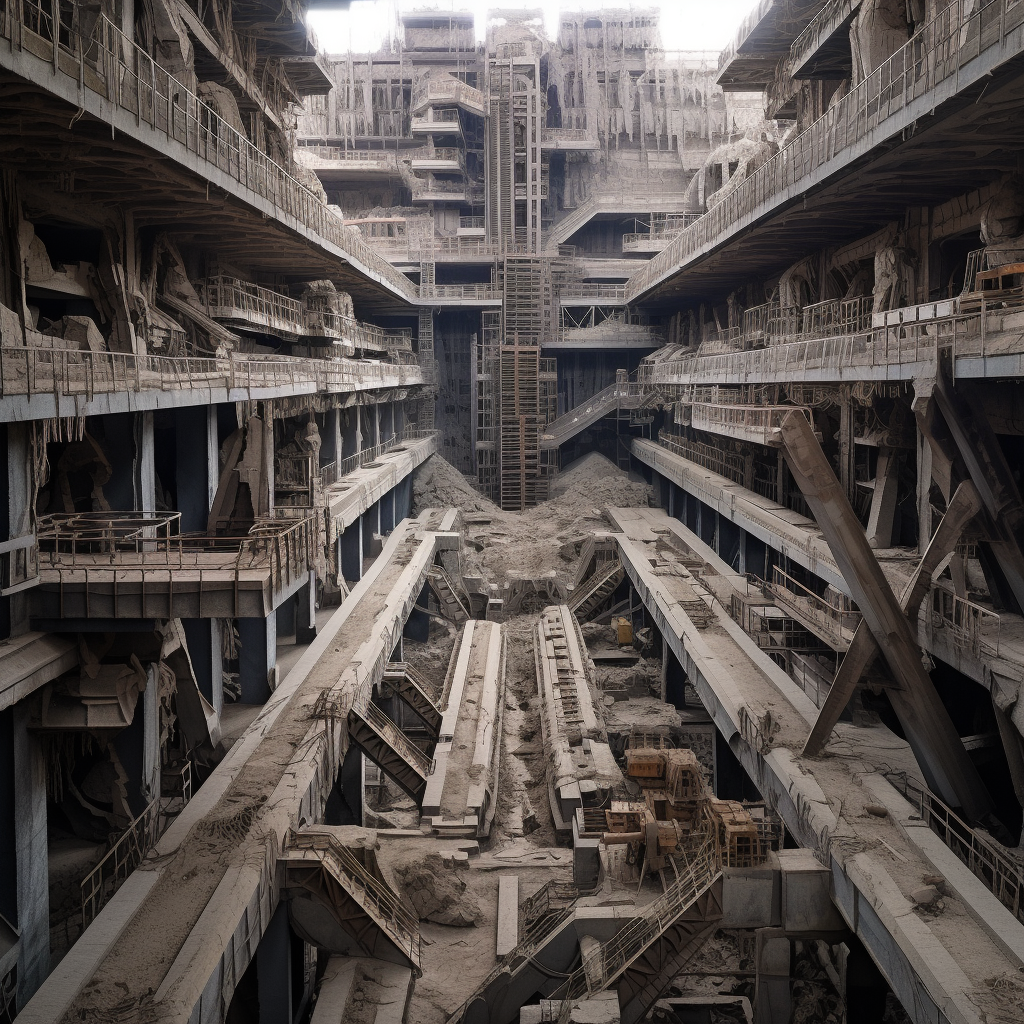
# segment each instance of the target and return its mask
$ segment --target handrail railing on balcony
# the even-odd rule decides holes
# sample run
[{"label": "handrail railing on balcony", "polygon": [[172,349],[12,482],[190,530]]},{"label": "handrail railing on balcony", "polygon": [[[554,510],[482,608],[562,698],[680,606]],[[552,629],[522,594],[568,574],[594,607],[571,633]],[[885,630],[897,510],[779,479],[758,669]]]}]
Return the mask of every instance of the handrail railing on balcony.
[{"label": "handrail railing on balcony", "polygon": [[397,170],[397,157],[394,151],[386,150],[370,150],[346,148],[337,146],[301,146],[299,152],[312,154],[320,159],[340,163],[353,163],[358,164],[375,163],[392,170]]},{"label": "handrail railing on balcony", "polygon": [[954,646],[970,652],[976,657],[999,654],[999,639],[1001,618],[998,613],[981,605],[961,597],[942,587],[936,586],[931,588],[930,609],[930,622],[932,629],[950,630]]},{"label": "handrail railing on balcony", "polygon": [[862,618],[861,613],[851,608],[842,608],[830,602],[796,580],[775,565],[773,580],[767,584],[767,589],[774,597],[778,605],[819,635],[823,633],[837,650],[847,651]]},{"label": "handrail railing on balcony", "polygon": [[258,518],[245,536],[235,536],[180,533],[181,513],[132,510],[49,514],[40,517],[37,524],[41,564],[46,569],[67,570],[82,566],[92,568],[134,566],[167,569],[195,568],[232,571],[270,569],[272,590],[284,589],[305,575],[315,556],[318,524],[306,509],[280,507],[274,516]]},{"label": "handrail railing on balcony", "polygon": [[702,467],[742,485],[746,477],[743,457],[735,453],[726,452],[719,448],[659,431],[658,442],[664,448]]},{"label": "handrail railing on balcony", "polygon": [[[129,393],[217,388],[246,390],[288,387],[327,392],[347,391],[355,387],[378,387],[420,384],[424,375],[419,365],[364,361],[344,358],[321,359],[230,354],[222,357],[178,357],[26,347],[0,346],[0,396],[83,396],[90,401],[96,394]],[[397,350],[406,344],[394,342]]]},{"label": "handrail railing on balcony", "polygon": [[569,283],[561,290],[560,297],[563,302],[577,299],[586,300],[588,305],[593,301],[601,301],[622,304],[625,300],[625,285],[589,283]]},{"label": "handrail railing on balcony", "polygon": [[[628,282],[628,296],[632,302],[696,253],[706,250],[725,237],[738,222],[789,190],[799,192],[803,179],[861,141],[885,121],[950,78],[960,81],[962,69],[990,47],[1001,45],[1024,21],[1024,6],[1015,0],[994,0],[980,4],[975,0],[951,0],[950,4],[920,28],[910,40],[824,113],[818,120],[744,180],[730,194],[679,235],[665,249],[642,267]],[[732,58],[728,49],[721,54],[720,69]],[[757,13],[773,0],[762,0]]]},{"label": "handrail railing on balcony", "polygon": [[799,411],[812,423],[811,411],[805,407],[698,403],[693,406],[691,425],[696,429],[712,433],[722,433],[769,446],[780,444],[781,425],[790,412]]},{"label": "handrail railing on balcony", "polygon": [[293,218],[312,232],[361,262],[402,298],[416,299],[416,287],[367,246],[357,231],[351,230],[311,191],[228,124],[102,14],[97,17],[89,36],[82,36],[73,6],[50,6],[31,0],[3,0],[0,33],[13,49],[29,51],[52,66],[52,72],[115,105],[186,150],[270,204],[279,216]]}]

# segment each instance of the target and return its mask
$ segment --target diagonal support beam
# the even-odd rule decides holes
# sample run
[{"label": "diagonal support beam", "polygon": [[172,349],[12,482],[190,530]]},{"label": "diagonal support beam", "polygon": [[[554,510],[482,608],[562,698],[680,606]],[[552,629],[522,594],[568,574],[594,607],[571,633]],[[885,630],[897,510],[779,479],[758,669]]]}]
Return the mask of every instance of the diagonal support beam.
[{"label": "diagonal support beam", "polygon": [[[981,509],[981,500],[970,481],[963,481],[957,489],[939,525],[900,600],[902,608],[912,626],[916,623],[920,605],[927,593],[933,576],[942,562],[953,550],[965,526]],[[802,751],[805,756],[814,756],[820,753],[855,690],[856,685],[869,665],[880,653],[871,631],[862,620],[836,674],[835,678]]]},{"label": "diagonal support beam", "polygon": [[945,801],[963,809],[968,817],[977,821],[992,810],[991,799],[923,665],[916,638],[905,613],[893,593],[868,543],[861,525],[804,415],[791,412],[783,421],[781,432],[792,475],[800,488],[858,606],[895,679],[904,689],[891,691],[890,698],[908,740],[930,788]]},{"label": "diagonal support beam", "polygon": [[972,407],[941,375],[933,385],[932,395],[988,514],[992,538],[989,543],[1001,570],[1020,608],[1024,611],[1024,553],[1021,549],[1021,541],[1024,536],[1024,503],[997,438],[983,411]]}]

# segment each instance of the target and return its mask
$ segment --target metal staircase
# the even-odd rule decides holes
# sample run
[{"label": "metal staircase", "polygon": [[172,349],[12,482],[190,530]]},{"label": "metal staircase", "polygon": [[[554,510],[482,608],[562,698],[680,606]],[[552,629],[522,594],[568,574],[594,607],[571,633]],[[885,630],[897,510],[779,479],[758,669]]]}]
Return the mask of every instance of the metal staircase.
[{"label": "metal staircase", "polygon": [[428,581],[443,611],[443,616],[458,625],[470,618],[470,612],[460,595],[457,586],[445,570],[440,566],[435,565],[430,568]]},{"label": "metal staircase", "polygon": [[348,711],[349,740],[354,743],[418,804],[422,801],[427,778],[431,771],[432,759],[411,741],[380,709],[366,698],[355,702]]},{"label": "metal staircase", "polygon": [[625,576],[624,566],[617,560],[603,563],[591,577],[574,589],[567,599],[568,606],[575,614],[579,622],[587,622],[598,610],[606,600],[610,598]]},{"label": "metal staircase", "polygon": [[598,393],[585,405],[577,407],[554,420],[543,428],[540,443],[543,449],[557,448],[576,434],[595,423],[606,415],[621,409],[632,409],[638,407],[643,400],[642,385],[636,381],[626,381],[613,384]]},{"label": "metal staircase", "polygon": [[303,888],[322,902],[342,928],[355,939],[370,957],[396,962],[395,952],[420,977],[420,936],[417,919],[401,902],[397,894],[380,878],[370,872],[332,831],[314,829],[290,830],[280,859],[285,869],[284,888]]},{"label": "metal staircase", "polygon": [[574,1000],[588,997],[613,985],[618,987],[621,1024],[633,1024],[642,1019],[676,976],[717,928],[722,915],[722,870],[714,837],[709,837],[695,852],[675,882],[614,936],[583,957],[583,963],[555,993],[562,1001],[558,1024],[568,1024]]},{"label": "metal staircase", "polygon": [[391,663],[385,670],[383,676],[383,684],[407,704],[424,723],[435,738],[438,736],[442,718],[441,712],[425,691],[424,685],[419,676],[406,663]]}]

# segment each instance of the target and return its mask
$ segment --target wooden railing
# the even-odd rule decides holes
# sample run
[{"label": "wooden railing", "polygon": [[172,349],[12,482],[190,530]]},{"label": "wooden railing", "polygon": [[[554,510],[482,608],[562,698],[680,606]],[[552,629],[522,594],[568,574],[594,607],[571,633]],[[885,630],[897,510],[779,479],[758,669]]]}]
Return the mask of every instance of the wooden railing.
[{"label": "wooden railing", "polygon": [[[719,243],[742,221],[789,191],[799,194],[812,172],[850,151],[878,127],[947,80],[954,79],[959,89],[975,78],[960,72],[987,49],[1008,44],[1017,53],[1024,45],[1024,39],[1011,35],[1024,21],[1024,6],[1016,0],[994,0],[979,4],[977,0],[954,0],[870,75],[827,110],[825,114],[747,178],[723,200],[682,233],[629,280],[627,295],[631,302],[682,266],[689,258]],[[722,55],[720,68],[731,59],[728,48]],[[752,21],[771,1],[763,0]]]},{"label": "wooden railing", "polygon": [[3,0],[0,33],[12,50],[28,51],[50,66],[50,71],[39,74],[37,84],[47,89],[51,78],[61,75],[81,92],[89,91],[167,138],[166,155],[173,155],[178,144],[193,156],[188,165],[209,177],[215,168],[218,185],[225,174],[244,189],[270,204],[279,218],[292,218],[319,238],[342,250],[345,257],[356,259],[400,297],[416,300],[416,286],[368,247],[358,232],[348,228],[316,195],[238,132],[101,14],[88,37],[81,34],[73,5],[59,5],[49,0]]}]

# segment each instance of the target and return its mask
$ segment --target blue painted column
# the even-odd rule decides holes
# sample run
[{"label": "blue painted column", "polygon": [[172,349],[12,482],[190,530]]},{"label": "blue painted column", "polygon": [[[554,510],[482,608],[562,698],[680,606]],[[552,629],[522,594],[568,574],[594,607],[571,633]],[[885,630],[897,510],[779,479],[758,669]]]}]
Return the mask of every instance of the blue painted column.
[{"label": "blue painted column", "polygon": [[239,642],[239,681],[241,689],[241,704],[265,704],[272,692],[271,678],[276,662],[276,612],[272,612],[266,617],[238,618]]},{"label": "blue painted column", "polygon": [[342,577],[350,583],[357,583],[362,577],[363,542],[361,516],[348,526],[343,532],[340,538]]},{"label": "blue painted column", "polygon": [[316,618],[316,574],[314,570],[310,570],[308,574],[308,581],[299,591],[295,598],[295,636],[297,644],[310,644],[317,635]]},{"label": "blue painted column", "polygon": [[288,919],[287,901],[281,901],[257,949],[257,966],[259,1009],[259,1024],[292,1024],[292,937]]}]

